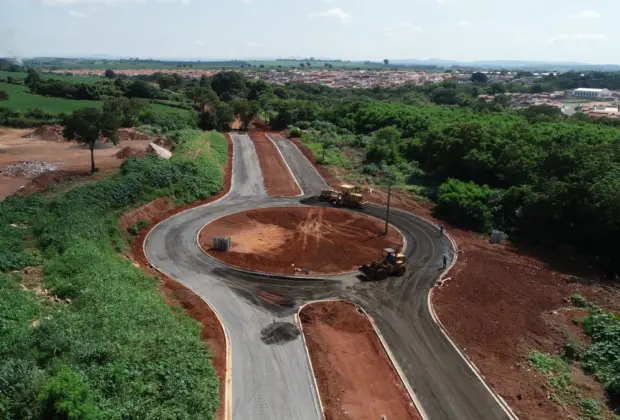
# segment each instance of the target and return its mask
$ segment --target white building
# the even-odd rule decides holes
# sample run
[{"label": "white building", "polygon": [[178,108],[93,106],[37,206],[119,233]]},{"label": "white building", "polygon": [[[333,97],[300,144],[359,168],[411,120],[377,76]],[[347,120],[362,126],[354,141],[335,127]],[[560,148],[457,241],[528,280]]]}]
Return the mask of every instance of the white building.
[{"label": "white building", "polygon": [[602,89],[582,88],[578,88],[573,91],[572,96],[578,98],[602,99],[609,98],[612,96],[611,91],[607,89]]}]

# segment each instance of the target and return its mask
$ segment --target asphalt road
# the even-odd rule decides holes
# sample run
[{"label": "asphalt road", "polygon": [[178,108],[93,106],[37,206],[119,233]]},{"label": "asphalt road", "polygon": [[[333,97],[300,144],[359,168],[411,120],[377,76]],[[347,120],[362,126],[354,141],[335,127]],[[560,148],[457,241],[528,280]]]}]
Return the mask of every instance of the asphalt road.
[{"label": "asphalt road", "polygon": [[[428,292],[440,273],[441,255],[453,253],[450,242],[431,225],[404,212],[392,210],[390,222],[401,230],[407,242],[408,272],[405,276],[375,283],[362,281],[356,274],[321,279],[291,278],[280,276],[264,276],[235,270],[205,255],[197,246],[196,237],[202,226],[225,215],[254,208],[300,204],[305,198],[285,199],[266,196],[254,146],[247,136],[233,134],[234,153],[233,182],[230,193],[219,201],[174,216],[155,227],[146,239],[145,250],[150,262],[203,296],[222,317],[232,350],[232,419],[317,419],[321,418],[317,393],[312,381],[309,364],[302,341],[297,335],[293,315],[302,303],[314,300],[335,297],[355,301],[372,315],[429,419],[488,420],[509,419],[433,322],[427,304]],[[326,184],[294,144],[277,136],[272,137],[302,188],[306,198],[317,194]],[[369,205],[363,212],[381,218],[386,210],[379,205]],[[260,297],[263,292],[282,297],[280,304],[266,301]]]}]

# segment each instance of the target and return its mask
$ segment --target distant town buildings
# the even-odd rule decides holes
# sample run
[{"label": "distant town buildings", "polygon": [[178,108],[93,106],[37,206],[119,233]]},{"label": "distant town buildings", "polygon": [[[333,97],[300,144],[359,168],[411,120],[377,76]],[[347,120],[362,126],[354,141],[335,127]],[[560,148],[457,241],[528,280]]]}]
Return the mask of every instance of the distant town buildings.
[{"label": "distant town buildings", "polygon": [[593,99],[606,99],[611,98],[612,94],[611,90],[605,89],[582,88],[578,88],[572,91],[572,96],[576,98]]}]

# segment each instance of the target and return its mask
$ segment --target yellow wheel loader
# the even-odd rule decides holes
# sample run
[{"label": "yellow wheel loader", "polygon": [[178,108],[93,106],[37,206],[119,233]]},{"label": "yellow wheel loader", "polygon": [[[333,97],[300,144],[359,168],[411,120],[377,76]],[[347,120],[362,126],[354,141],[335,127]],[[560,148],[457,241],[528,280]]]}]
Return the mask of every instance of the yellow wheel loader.
[{"label": "yellow wheel loader", "polygon": [[362,265],[359,269],[369,280],[374,281],[383,280],[390,276],[402,277],[406,271],[406,258],[404,254],[391,248],[385,248],[382,252],[382,256],[376,260],[369,264]]},{"label": "yellow wheel loader", "polygon": [[353,185],[342,184],[339,191],[331,189],[322,190],[318,199],[319,201],[330,202],[334,205],[339,207],[356,208],[361,208],[366,202],[363,196],[362,191],[360,188]]}]

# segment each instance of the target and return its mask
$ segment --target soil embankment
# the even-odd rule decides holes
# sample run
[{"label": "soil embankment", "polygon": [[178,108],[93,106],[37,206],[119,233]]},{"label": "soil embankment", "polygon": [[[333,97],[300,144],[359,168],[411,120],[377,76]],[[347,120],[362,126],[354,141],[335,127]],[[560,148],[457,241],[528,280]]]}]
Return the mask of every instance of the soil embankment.
[{"label": "soil embankment", "polygon": [[[381,255],[381,250],[386,247],[401,248],[404,241],[397,230],[391,227],[385,236],[383,221],[357,213],[328,207],[277,207],[242,212],[223,217],[205,226],[199,234],[200,246],[210,255],[225,263],[249,270],[281,274],[295,274],[295,268],[309,270],[310,275],[327,274],[335,274],[357,270],[360,265],[370,262]],[[231,237],[232,247],[227,253],[212,249],[212,237],[226,234]]]},{"label": "soil embankment", "polygon": [[249,135],[253,142],[257,153],[266,191],[271,196],[288,197],[297,196],[303,193],[302,192],[277,148],[265,133],[255,132],[251,132]]},{"label": "soil embankment", "polygon": [[417,420],[421,418],[384,349],[371,323],[367,317],[356,310],[355,304],[339,301],[313,303],[303,308],[299,315],[317,383],[326,420],[377,420],[383,415],[388,419]]}]

